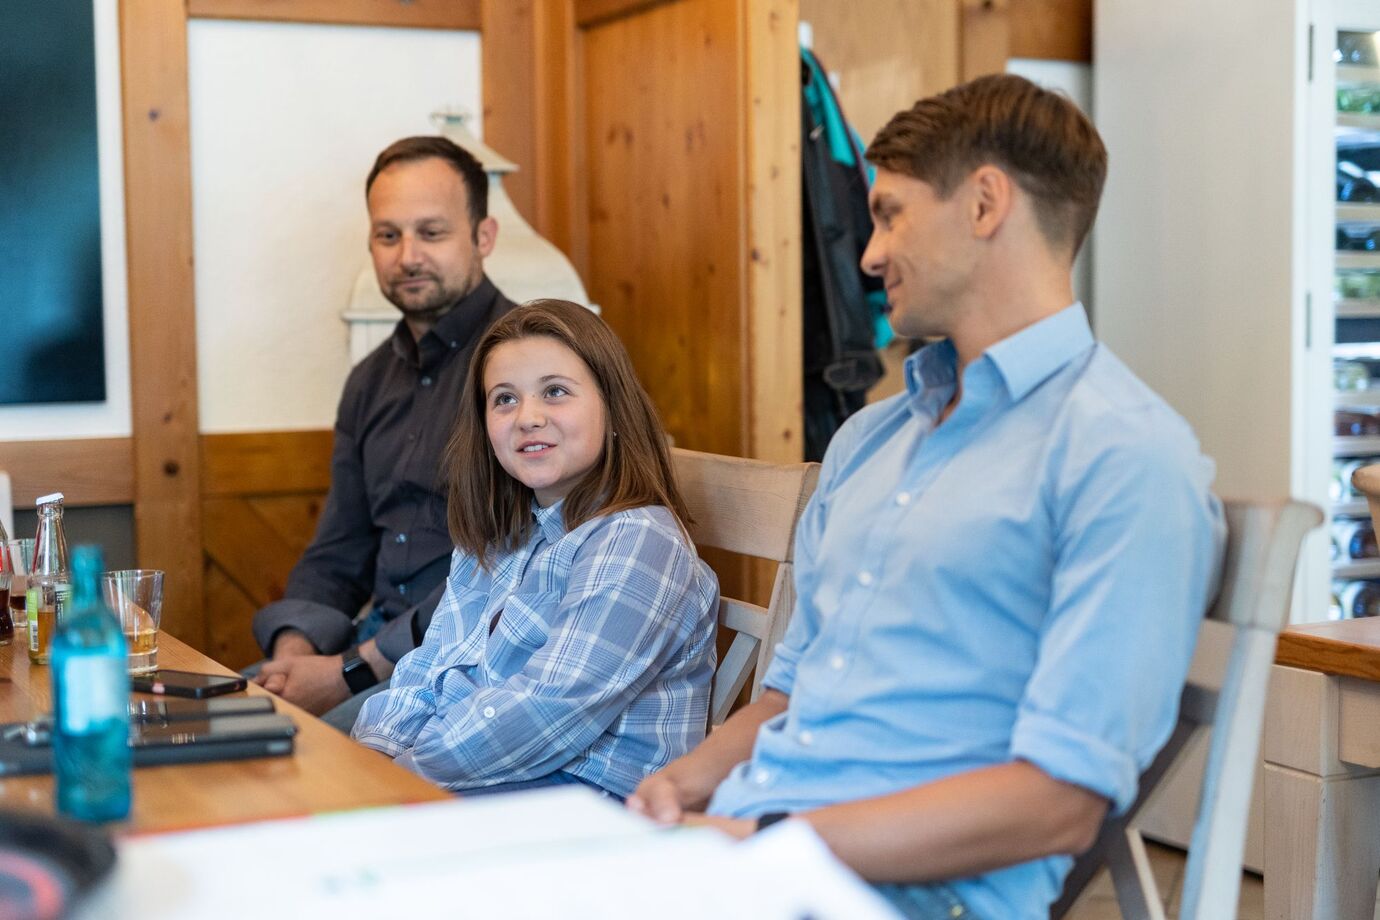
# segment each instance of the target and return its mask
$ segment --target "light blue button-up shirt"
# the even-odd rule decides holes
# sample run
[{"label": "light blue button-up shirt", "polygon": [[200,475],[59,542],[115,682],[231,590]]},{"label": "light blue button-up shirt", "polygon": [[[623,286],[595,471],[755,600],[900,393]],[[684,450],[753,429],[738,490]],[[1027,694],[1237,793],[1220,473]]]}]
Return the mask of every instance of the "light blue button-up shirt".
[{"label": "light blue button-up shirt", "polygon": [[[796,541],[797,608],[764,682],[790,696],[788,710],[762,727],[750,761],[739,765],[717,790],[709,811],[735,816],[794,811],[891,793],[984,767],[1025,759],[1056,778],[1093,790],[1124,810],[1135,798],[1138,776],[1169,736],[1202,615],[1218,569],[1225,531],[1220,505],[1209,491],[1213,470],[1186,423],[1092,336],[1081,304],[1076,304],[990,347],[964,371],[961,401],[942,426],[935,423],[955,392],[956,353],[948,341],[926,347],[907,361],[907,392],[862,410],[839,431],[826,454],[819,486],[802,519]],[[985,919],[1045,918],[1072,860],[1054,856],[957,881],[955,889]]]}]

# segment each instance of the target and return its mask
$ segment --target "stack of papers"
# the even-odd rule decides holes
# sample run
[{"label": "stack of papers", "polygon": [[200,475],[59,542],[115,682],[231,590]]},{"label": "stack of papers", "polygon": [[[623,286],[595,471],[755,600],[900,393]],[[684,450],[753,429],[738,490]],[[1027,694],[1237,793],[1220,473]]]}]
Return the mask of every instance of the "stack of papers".
[{"label": "stack of papers", "polygon": [[364,810],[190,832],[136,837],[121,842],[115,875],[82,909],[78,917],[141,920],[262,917],[321,918],[423,916],[503,918],[507,920],[624,920],[740,917],[761,920],[892,920],[897,914],[835,859],[804,822],[783,822],[741,844],[708,829],[661,829],[586,789],[571,786],[478,799]]}]

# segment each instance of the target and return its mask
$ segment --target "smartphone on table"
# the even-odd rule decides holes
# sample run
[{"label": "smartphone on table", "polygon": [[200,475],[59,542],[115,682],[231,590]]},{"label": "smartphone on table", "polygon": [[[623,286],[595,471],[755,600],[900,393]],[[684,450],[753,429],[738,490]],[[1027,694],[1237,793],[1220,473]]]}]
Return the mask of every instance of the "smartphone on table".
[{"label": "smartphone on table", "polygon": [[131,676],[131,689],[140,692],[200,699],[245,690],[248,680],[238,676],[207,674],[165,669],[160,669],[149,673]]}]

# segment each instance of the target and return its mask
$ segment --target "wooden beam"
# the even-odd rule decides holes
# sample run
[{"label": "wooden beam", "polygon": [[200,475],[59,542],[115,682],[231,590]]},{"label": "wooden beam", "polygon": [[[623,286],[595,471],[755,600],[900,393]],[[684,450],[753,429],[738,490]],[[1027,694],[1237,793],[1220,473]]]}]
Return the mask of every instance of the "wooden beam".
[{"label": "wooden beam", "polygon": [[191,18],[259,20],[438,29],[479,30],[481,21],[480,0],[186,0],[186,15]]},{"label": "wooden beam", "polygon": [[959,0],[961,7],[960,34],[960,75],[963,82],[988,74],[1004,72],[1010,53],[1010,31],[1009,0]]},{"label": "wooden beam", "polygon": [[207,498],[225,496],[252,496],[326,491],[329,487],[333,432],[329,430],[298,431],[208,435],[201,436],[201,492]]},{"label": "wooden beam", "polygon": [[164,628],[197,649],[205,646],[206,631],[202,613],[201,515],[199,489],[199,455],[189,133],[186,11],[183,0],[126,0],[120,4],[120,26],[123,116],[135,527],[140,566],[166,570]]},{"label": "wooden beam", "polygon": [[504,179],[505,188],[518,210],[540,234],[574,260],[577,231],[575,216],[576,156],[572,139],[575,135],[575,26],[572,0],[483,0],[484,53],[482,57],[483,121],[486,142],[521,166],[518,172]]},{"label": "wooden beam", "polygon": [[1093,0],[1010,0],[1009,13],[1010,57],[1070,61],[1090,63],[1092,59]]},{"label": "wooden beam", "polygon": [[606,21],[636,13],[671,0],[574,0],[575,22],[581,28],[586,28]]},{"label": "wooden beam", "polygon": [[746,202],[748,246],[746,319],[748,346],[749,397],[746,456],[785,463],[803,460],[802,301],[802,244],[798,24],[798,0],[742,0],[746,26],[746,89],[742,117],[747,161]]},{"label": "wooden beam", "polygon": [[16,508],[33,508],[37,497],[55,491],[63,491],[66,506],[120,505],[133,503],[134,491],[132,444],[130,438],[109,438],[14,442],[0,443],[0,469],[9,474],[12,481],[13,503]]}]

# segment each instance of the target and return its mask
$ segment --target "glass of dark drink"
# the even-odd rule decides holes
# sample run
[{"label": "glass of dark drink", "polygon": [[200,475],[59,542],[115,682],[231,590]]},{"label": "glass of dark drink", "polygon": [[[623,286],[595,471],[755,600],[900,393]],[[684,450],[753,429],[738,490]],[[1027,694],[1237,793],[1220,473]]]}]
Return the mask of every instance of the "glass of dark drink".
[{"label": "glass of dark drink", "polygon": [[0,607],[0,645],[7,645],[13,640],[14,632],[14,625],[10,605],[10,597],[13,573],[13,566],[10,560],[9,547],[0,545],[0,599],[4,600]]},{"label": "glass of dark drink", "polygon": [[22,538],[10,540],[5,547],[12,570],[12,577],[9,604],[11,619],[14,626],[23,629],[27,626],[26,605],[27,578],[31,568],[34,551],[34,538]]}]

